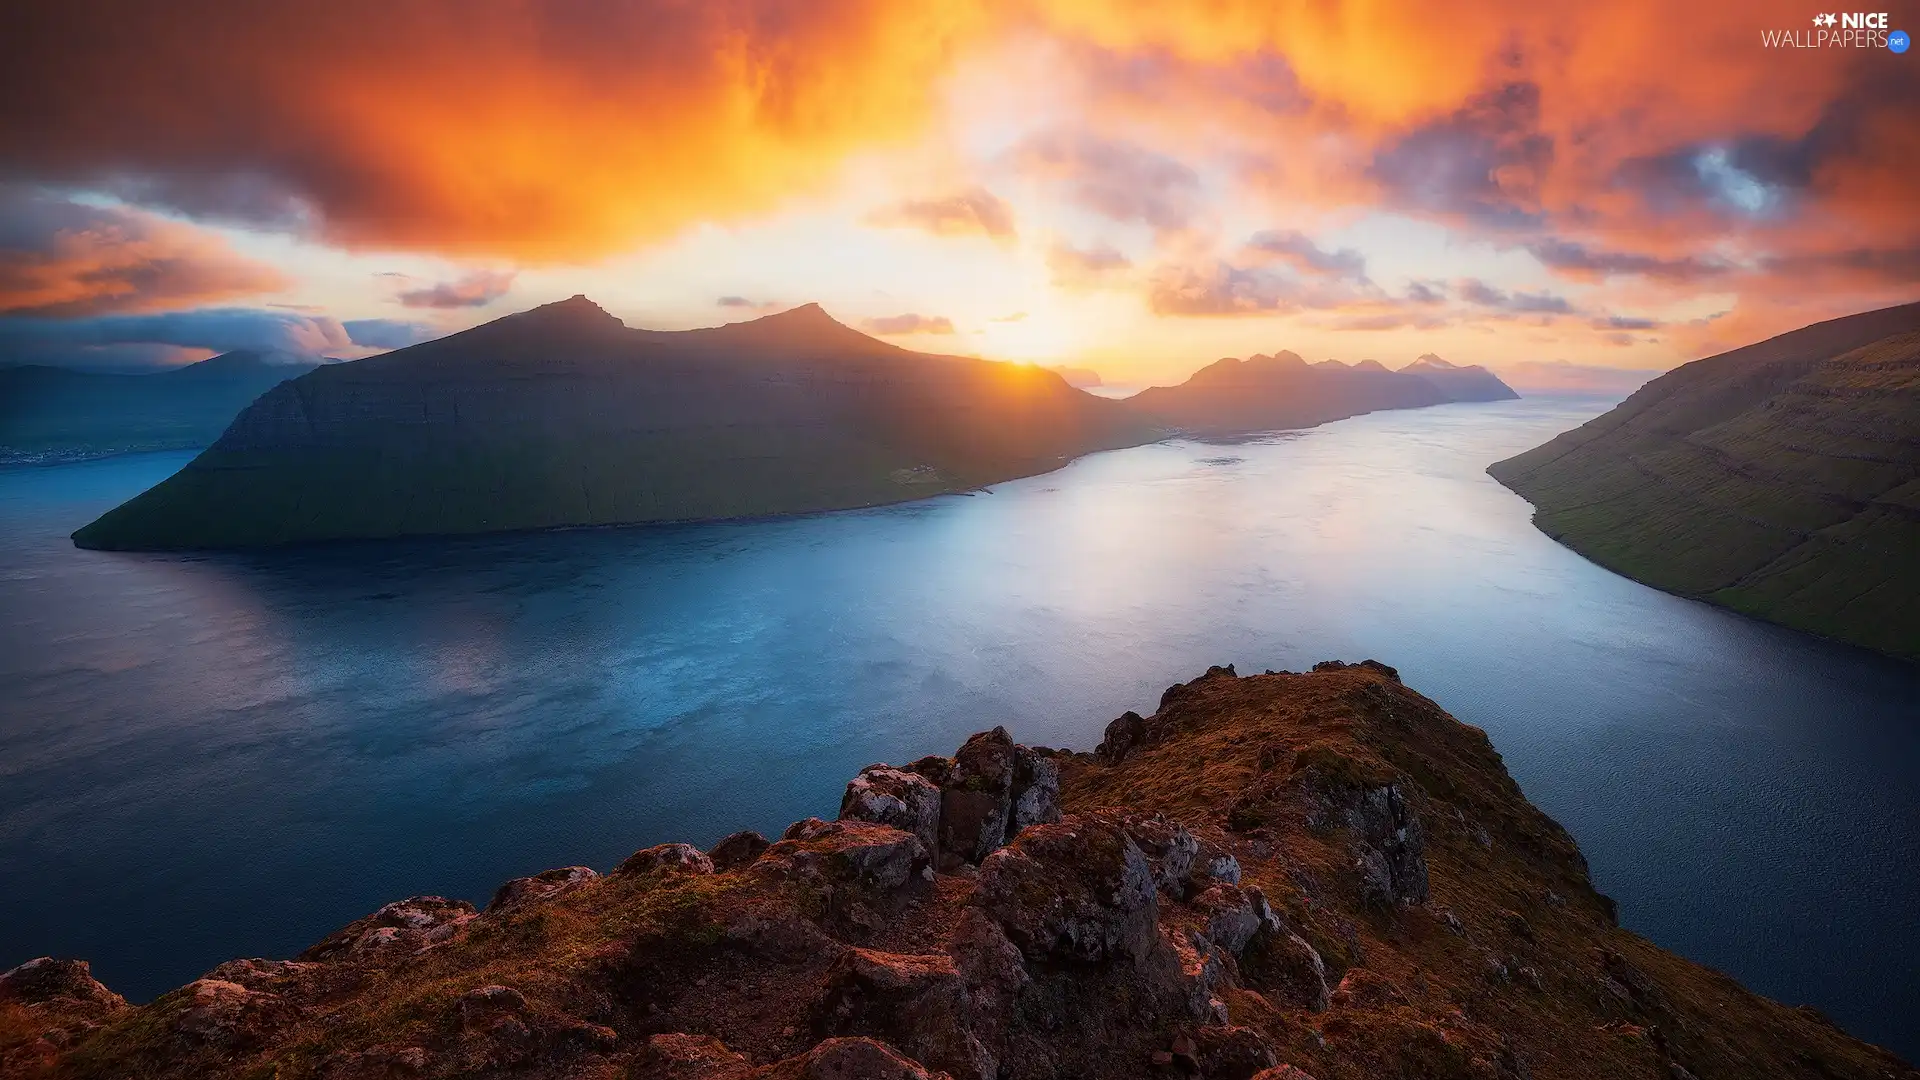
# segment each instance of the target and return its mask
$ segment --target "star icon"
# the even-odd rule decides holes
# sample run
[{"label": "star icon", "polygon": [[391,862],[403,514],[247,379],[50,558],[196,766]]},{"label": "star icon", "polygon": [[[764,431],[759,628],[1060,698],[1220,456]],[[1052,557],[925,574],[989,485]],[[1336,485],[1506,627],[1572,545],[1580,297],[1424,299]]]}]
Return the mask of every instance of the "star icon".
[{"label": "star icon", "polygon": [[1813,26],[1818,27],[1824,26],[1824,15],[1820,14],[1817,14],[1811,18]]},{"label": "star icon", "polygon": [[1834,26],[1837,20],[1835,14],[1829,13],[1825,15],[1826,25],[1830,28]]}]

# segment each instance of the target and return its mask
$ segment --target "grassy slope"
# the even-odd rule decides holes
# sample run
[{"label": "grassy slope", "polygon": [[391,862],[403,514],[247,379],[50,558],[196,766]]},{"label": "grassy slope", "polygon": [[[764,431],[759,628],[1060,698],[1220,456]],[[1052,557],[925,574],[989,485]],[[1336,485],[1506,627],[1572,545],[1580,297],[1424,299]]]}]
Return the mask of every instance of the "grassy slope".
[{"label": "grassy slope", "polygon": [[1682,367],[1642,389],[1613,411],[1548,443],[1488,468],[1491,475],[1535,504],[1538,528],[1600,564],[1668,591],[1712,601],[1752,615],[1903,656],[1920,654],[1920,509],[1920,304],[1825,323]]}]

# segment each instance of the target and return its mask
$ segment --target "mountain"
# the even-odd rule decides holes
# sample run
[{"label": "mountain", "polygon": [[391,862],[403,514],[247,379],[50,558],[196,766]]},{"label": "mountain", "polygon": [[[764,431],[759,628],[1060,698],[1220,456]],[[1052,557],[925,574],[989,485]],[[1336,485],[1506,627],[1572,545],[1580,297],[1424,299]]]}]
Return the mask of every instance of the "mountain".
[{"label": "mountain", "polygon": [[1102,378],[1097,371],[1089,368],[1068,366],[1053,366],[1048,369],[1057,373],[1071,385],[1077,388],[1099,387],[1103,385]]},{"label": "mountain", "polygon": [[1827,321],[1682,366],[1648,383],[1611,411],[1535,449],[1490,466],[1488,473],[1535,505],[1534,522],[1542,531],[1603,566],[1668,591],[1709,601],[1771,621],[1908,657],[1920,654],[1920,395],[1920,302]]},{"label": "mountain", "polygon": [[0,367],[0,459],[29,460],[87,457],[120,452],[203,447],[212,443],[241,409],[272,386],[316,368],[312,361],[282,362],[255,351],[235,351],[168,371],[134,374],[96,373],[39,365]]},{"label": "mountain", "polygon": [[422,895],[387,904],[289,959],[234,959],[147,1005],[133,1007],[93,978],[85,961],[38,958],[0,975],[0,1074],[128,1080],[362,1077],[708,1080],[1034,1080],[1187,1076],[1213,1080],[1576,1080],[1917,1080],[1913,1067],[1846,1034],[1812,1009],[1785,1007],[1623,929],[1568,832],[1526,800],[1482,730],[1459,723],[1376,661],[1240,677],[1228,666],[1167,690],[1155,715],[1117,718],[1094,754],[1020,746],[1003,727],[973,735],[953,756],[867,767],[846,786],[837,821],[796,821],[776,841],[739,831],[706,851],[675,842],[641,849],[605,874],[577,865],[505,882],[482,911],[464,900]]},{"label": "mountain", "polygon": [[1283,351],[1275,355],[1257,354],[1246,359],[1224,358],[1200,370],[1179,386],[1149,388],[1126,402],[1155,423],[1197,434],[1219,436],[1311,426],[1378,410],[1422,407],[1454,400],[1446,390],[1432,380],[1415,374],[1391,372],[1370,360],[1352,368],[1333,360],[1310,365],[1293,352]]},{"label": "mountain", "polygon": [[1437,386],[1449,401],[1488,401],[1517,399],[1519,395],[1487,369],[1479,365],[1461,366],[1453,364],[1432,353],[1421,356],[1412,363],[1400,369],[1400,373],[1421,378]]},{"label": "mountain", "polygon": [[326,366],[273,388],[245,409],[210,448],[176,475],[75,533],[79,546],[118,549],[241,548],[328,540],[755,516],[874,505],[969,488],[1050,470],[1088,451],[1143,442],[1155,434],[1120,406],[1071,388],[1058,375],[1034,367],[909,352],[851,330],[813,305],[743,323],[677,333],[632,329],[578,295],[438,340],[357,361]]}]

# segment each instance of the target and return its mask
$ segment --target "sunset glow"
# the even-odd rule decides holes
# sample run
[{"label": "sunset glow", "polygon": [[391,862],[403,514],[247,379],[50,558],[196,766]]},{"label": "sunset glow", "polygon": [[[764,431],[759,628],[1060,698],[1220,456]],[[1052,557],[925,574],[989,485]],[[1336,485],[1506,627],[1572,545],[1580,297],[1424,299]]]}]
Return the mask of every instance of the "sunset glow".
[{"label": "sunset glow", "polygon": [[1807,23],[1799,4],[1682,5],[1636,0],[1595,8],[1490,0],[1448,5],[1215,1],[1199,7],[1046,0],[917,5],[861,0],[565,5],[342,2],[300,11],[197,1],[154,7],[75,2],[29,12],[17,38],[36,47],[0,75],[6,108],[0,207],[0,339],[25,359],[94,366],[176,363],[248,343],[349,358],[423,339],[578,292],[634,325],[674,329],[735,321],[814,300],[847,323],[921,350],[1094,367],[1114,384],[1174,381],[1219,356],[1275,351],[1402,364],[1423,352],[1490,366],[1524,388],[1609,384],[1808,322],[1909,299],[1920,276],[1915,61],[1885,48],[1769,48],[1762,34]]}]

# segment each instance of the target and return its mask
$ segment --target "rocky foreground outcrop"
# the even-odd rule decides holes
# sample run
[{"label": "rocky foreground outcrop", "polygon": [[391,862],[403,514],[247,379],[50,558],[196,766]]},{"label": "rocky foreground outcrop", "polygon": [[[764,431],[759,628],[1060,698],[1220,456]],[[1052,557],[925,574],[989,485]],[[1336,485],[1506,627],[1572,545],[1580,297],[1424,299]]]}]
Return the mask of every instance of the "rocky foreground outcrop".
[{"label": "rocky foreground outcrop", "polygon": [[1123,715],[1093,754],[1021,746],[1002,728],[975,735],[952,757],[867,767],[846,786],[839,819],[798,821],[777,840],[739,832],[706,851],[679,843],[643,849],[606,874],[572,866],[504,884],[486,908],[434,896],[391,903],[288,960],[236,959],[145,1006],[132,1006],[92,979],[84,961],[38,959],[0,976],[0,1076],[27,1077],[399,1078],[468,1076],[688,1080],[1034,1080],[1077,1077],[1202,1077],[1208,1080],[1835,1077],[1912,1080],[1920,1073],[1805,1010],[1778,1005],[1620,929],[1568,834],[1524,799],[1489,743],[1371,661],[1244,677],[1225,667],[1168,690],[1154,716]]}]

